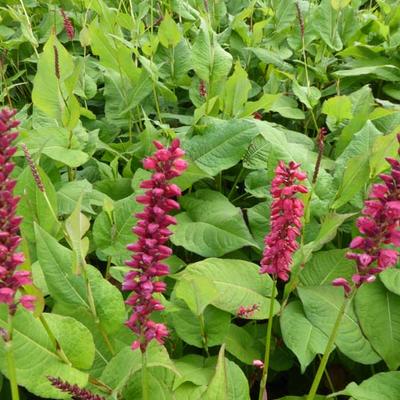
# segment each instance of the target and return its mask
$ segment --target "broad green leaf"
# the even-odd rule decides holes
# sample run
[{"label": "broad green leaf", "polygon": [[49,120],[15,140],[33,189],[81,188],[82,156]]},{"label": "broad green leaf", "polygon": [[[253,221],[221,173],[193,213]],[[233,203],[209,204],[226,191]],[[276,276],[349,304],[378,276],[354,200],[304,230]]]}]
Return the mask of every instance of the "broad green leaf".
[{"label": "broad green leaf", "polygon": [[[142,368],[142,356],[139,349],[133,351],[129,346],[125,346],[118,354],[113,357],[104,370],[99,380],[113,389],[113,395],[115,395],[123,389],[133,375]],[[167,350],[153,340],[149,345],[146,352],[148,368],[161,367],[166,368],[179,375],[179,373],[175,368],[173,363],[170,359]]]},{"label": "broad green leaf", "polygon": [[131,196],[130,196],[114,203],[113,220],[112,222],[109,216],[104,210],[99,214],[96,219],[93,226],[93,237],[97,248],[107,255],[127,259],[131,253],[126,248],[127,244],[134,242],[136,237],[132,232],[132,228],[135,224],[136,220],[133,214],[141,210],[142,206],[135,201]]},{"label": "broad green leaf", "polygon": [[258,170],[259,169],[265,169],[268,165],[267,161],[271,150],[271,144],[261,135],[257,135],[252,141],[243,157],[243,166],[248,169]]},{"label": "broad green leaf", "polygon": [[186,159],[188,162],[188,167],[185,171],[185,173],[178,177],[173,179],[173,183],[177,184],[181,189],[183,191],[189,188],[196,182],[202,179],[206,178],[210,178],[211,176],[198,167],[195,163],[190,160]]},{"label": "broad green leaf", "polygon": [[260,342],[253,337],[244,329],[234,324],[231,324],[228,332],[223,342],[226,344],[226,349],[229,353],[233,355],[242,362],[251,366],[254,359],[260,359],[263,357],[262,350],[262,346],[260,346]]},{"label": "broad green leaf", "polygon": [[343,121],[343,120],[352,118],[352,104],[348,96],[336,96],[330,98],[324,102],[322,108],[322,112],[330,117],[335,118],[339,122]]},{"label": "broad green leaf", "polygon": [[400,297],[392,292],[388,291],[380,281],[377,281],[372,284],[363,285],[358,291],[355,300],[356,312],[360,322],[361,328],[375,350],[384,360],[391,370],[396,370],[400,365]]},{"label": "broad green leaf", "polygon": [[299,361],[301,366],[301,372],[303,373],[309,364],[310,364],[317,354],[323,354],[327,345],[328,337],[320,330],[317,327],[313,326],[304,313],[303,307],[300,301],[296,300],[287,305],[283,310],[280,320],[280,325],[283,339],[287,347],[295,354]]},{"label": "broad green leaf", "polygon": [[367,185],[370,173],[370,160],[367,153],[350,159],[346,164],[341,182],[336,196],[336,200],[332,203],[332,208],[336,210],[354,198],[355,195]]},{"label": "broad green leaf", "polygon": [[317,105],[319,100],[321,96],[321,93],[318,88],[312,86],[308,88],[307,86],[300,86],[296,80],[294,80],[292,84],[292,88],[294,93],[298,98],[307,108],[311,109],[316,105]]},{"label": "broad green leaf", "polygon": [[58,161],[70,167],[75,168],[80,166],[86,162],[90,156],[81,150],[81,146],[74,134],[63,128],[53,127],[41,127],[30,132],[28,137],[24,140],[31,154],[44,154],[53,160]]},{"label": "broad green leaf", "polygon": [[161,43],[165,48],[172,47],[176,47],[181,39],[181,34],[178,26],[172,18],[168,12],[163,16],[163,19],[159,27],[158,32],[158,36]]},{"label": "broad green leaf", "polygon": [[322,0],[315,13],[313,13],[312,24],[315,33],[319,35],[324,42],[333,50],[338,51],[343,48],[343,44],[340,35],[340,31],[338,28],[338,11],[333,8],[331,4],[331,0]]},{"label": "broad green leaf", "polygon": [[249,388],[247,378],[239,367],[233,362],[225,358],[225,347],[223,344],[219,352],[215,373],[206,391],[203,396],[204,400],[250,400]]},{"label": "broad green leaf", "polygon": [[349,396],[355,400],[397,400],[400,392],[400,371],[394,371],[392,372],[384,372],[378,373],[366,380],[365,380],[358,385],[353,382],[347,385],[345,389],[334,394],[339,395],[341,394]]},{"label": "broad green leaf", "polygon": [[[259,267],[255,264],[246,261],[226,259],[210,258],[188,265],[185,269],[179,276],[186,278],[206,277],[212,281],[219,292],[219,296],[211,302],[214,306],[230,313],[236,315],[241,306],[248,307],[256,304],[260,307],[255,313],[247,318],[252,319],[265,319],[269,316],[270,298],[272,287],[272,280],[268,275],[259,273]],[[279,303],[274,299],[274,312],[279,312]]]},{"label": "broad green leaf", "polygon": [[67,358],[74,367],[85,370],[90,369],[93,363],[95,354],[95,347],[92,335],[87,328],[75,319],[55,314],[44,313],[42,315],[54,336],[60,344]]},{"label": "broad green leaf", "polygon": [[181,376],[175,376],[174,389],[175,389],[185,382],[190,382],[198,386],[207,386],[214,373],[215,365],[215,357],[211,357],[206,359],[199,355],[195,354],[189,354],[181,358],[174,360],[175,368],[180,372]]},{"label": "broad green leaf", "polygon": [[198,316],[202,314],[204,310],[219,294],[215,286],[211,280],[204,277],[198,277],[194,278],[184,278],[178,281],[174,288],[176,297],[185,301],[191,311]]},{"label": "broad green leaf", "polygon": [[[39,59],[37,70],[33,83],[32,98],[33,104],[51,118],[61,122],[65,106],[60,89],[62,89],[62,83],[67,77],[73,73],[74,69],[74,65],[72,57],[57,39],[54,33],[52,33],[45,45]],[[60,75],[60,80],[57,79],[55,69],[55,52],[54,47],[57,47],[58,59],[58,63]]]},{"label": "broad green leaf", "polygon": [[185,143],[185,148],[188,152],[188,156],[203,170],[210,175],[215,176],[219,172],[235,165],[240,161],[251,141],[259,132],[252,122],[245,120],[230,120],[209,124],[202,135],[198,135],[194,137],[189,141]]},{"label": "broad green leaf", "polygon": [[67,237],[69,244],[73,251],[73,271],[78,274],[80,274],[86,263],[85,258],[89,249],[89,242],[88,238],[84,238],[85,234],[89,230],[90,226],[90,222],[86,216],[81,213],[81,197],[80,197],[73,212],[72,213],[65,222],[65,230],[67,234]]},{"label": "broad green leaf", "polygon": [[243,69],[239,60],[235,65],[234,73],[228,79],[226,83],[223,98],[223,111],[226,116],[233,117],[237,117],[243,108],[246,102],[251,88],[251,84],[248,78],[247,72]]},{"label": "broad green leaf", "polygon": [[397,154],[397,144],[398,144],[396,132],[388,135],[383,136],[379,136],[375,139],[372,150],[371,156],[369,159],[369,164],[371,173],[371,177],[374,177],[388,168],[389,168],[389,165],[385,159],[387,157],[391,157],[395,158]]},{"label": "broad green leaf", "polygon": [[244,111],[238,116],[243,117],[247,117],[253,114],[254,112],[259,111],[269,111],[271,110],[273,106],[281,96],[281,94],[270,94],[266,93],[261,96],[261,98],[255,101],[247,101],[244,107]]},{"label": "broad green leaf", "polygon": [[390,268],[384,271],[379,275],[382,282],[388,290],[397,295],[400,296],[400,269],[394,268]]},{"label": "broad green leaf", "polygon": [[[14,330],[12,343],[16,366],[17,381],[19,385],[24,387],[34,394],[38,396],[56,399],[70,398],[70,396],[53,387],[47,379],[46,375],[58,377],[73,384],[83,387],[87,384],[88,378],[87,373],[83,372],[72,366],[68,365],[61,360],[56,353],[54,346],[49,337],[44,327],[39,320],[33,317],[32,313],[20,308],[13,319],[13,324]],[[4,341],[0,341],[0,368],[2,373],[8,376]],[[6,307],[2,304],[0,307],[0,328],[7,328],[8,324],[7,320],[8,314]],[[67,332],[61,332],[63,341],[81,341],[80,337],[68,336]],[[75,321],[73,330],[71,334],[77,333],[81,328],[76,329],[79,323]],[[84,343],[89,344],[85,337]],[[82,365],[81,359],[78,364]]]},{"label": "broad green leaf", "polygon": [[319,286],[328,285],[335,279],[339,277],[343,277],[350,280],[352,275],[356,272],[355,264],[354,261],[347,259],[346,256],[347,249],[333,249],[335,250],[321,251],[313,254],[310,261],[306,263],[300,274],[300,280],[303,285],[308,286]]},{"label": "broad green leaf", "polygon": [[348,5],[350,4],[351,0],[331,0],[331,4],[332,6],[335,10],[339,10],[343,9]]},{"label": "broad green leaf", "polygon": [[[15,189],[15,193],[22,197],[17,208],[17,214],[23,217],[21,225],[21,232],[23,236],[27,241],[30,246],[35,246],[34,222],[38,223],[43,229],[56,237],[61,227],[55,219],[43,194],[39,189],[32,175],[30,168],[26,167],[18,176],[17,184]],[[56,193],[52,182],[40,166],[36,166],[46,191],[49,202],[56,216],[57,214],[57,202]],[[35,251],[31,247],[30,251]]]},{"label": "broad green leaf", "polygon": [[266,198],[270,196],[269,183],[267,172],[268,171],[261,169],[250,172],[245,179],[245,188],[247,192],[258,198]]},{"label": "broad green leaf", "polygon": [[170,318],[176,334],[185,342],[193,346],[203,349],[206,343],[208,347],[211,347],[222,344],[229,328],[231,319],[230,314],[212,306],[208,306],[204,311],[202,317],[204,321],[203,328],[200,321],[200,317],[195,315],[186,305],[183,301],[176,300],[172,304],[171,308],[168,312]]},{"label": "broad green leaf", "polygon": [[84,277],[73,274],[72,269],[72,251],[62,246],[52,237],[36,225],[35,229],[37,245],[37,251],[38,259],[43,270],[44,276],[50,293],[56,302],[59,302],[71,308],[80,308],[87,313],[88,318],[97,319],[104,330],[111,333],[119,329],[120,324],[125,320],[125,309],[121,292],[114,286],[104,279],[96,268],[88,265],[85,267],[94,301],[95,317],[89,301]]},{"label": "broad green leaf", "polygon": [[228,75],[232,65],[232,56],[221,47],[217,40],[217,36],[207,24],[203,18],[201,21],[199,32],[194,42],[192,49],[192,65],[197,75],[206,82],[213,85]]},{"label": "broad green leaf", "polygon": [[261,249],[264,245],[264,238],[268,233],[270,229],[270,213],[271,199],[268,199],[267,201],[256,204],[255,206],[248,209],[247,214],[249,220],[249,224],[250,228],[252,234]]},{"label": "broad green leaf", "polygon": [[[330,286],[323,286],[313,287],[300,287],[297,289],[304,308],[307,319],[317,328],[321,330],[325,335],[330,336],[339,311],[344,300],[343,289]],[[380,358],[363,334],[352,306],[343,316],[335,343],[341,352],[351,359],[362,364],[373,364],[378,362]]]},{"label": "broad green leaf", "polygon": [[332,74],[340,78],[349,77],[357,77],[365,75],[371,75],[372,78],[378,79],[386,81],[391,81],[396,82],[400,81],[400,68],[396,66],[392,65],[379,65],[375,66],[367,66],[335,71]]},{"label": "broad green leaf", "polygon": [[178,224],[173,228],[174,234],[170,239],[173,243],[205,257],[212,256],[220,256],[234,250],[247,246],[257,246],[250,234],[243,218],[241,210],[233,206],[225,196],[218,192],[206,189],[202,190],[198,190],[194,193],[181,198],[181,203],[186,212],[177,215]]},{"label": "broad green leaf", "polygon": [[280,70],[289,72],[293,71],[293,68],[291,64],[287,62],[282,58],[278,52],[276,52],[262,48],[247,48],[247,50],[251,50],[255,55],[258,58],[263,62],[267,64],[271,64],[275,66]]}]

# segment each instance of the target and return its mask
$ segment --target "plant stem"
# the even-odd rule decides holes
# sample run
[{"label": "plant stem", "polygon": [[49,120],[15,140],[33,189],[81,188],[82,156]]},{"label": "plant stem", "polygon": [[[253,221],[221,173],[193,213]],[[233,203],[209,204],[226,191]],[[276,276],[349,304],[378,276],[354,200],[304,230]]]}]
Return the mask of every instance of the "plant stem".
[{"label": "plant stem", "polygon": [[273,282],[269,312],[265,349],[264,364],[261,381],[260,382],[259,395],[258,399],[261,400],[265,399],[264,394],[266,391],[266,386],[267,380],[270,361],[271,340],[272,336],[272,329],[274,310],[274,301],[276,289],[277,279],[278,278],[274,277]]},{"label": "plant stem", "polygon": [[318,368],[308,395],[306,400],[313,400],[317,392],[318,388],[326,367],[329,357],[334,345],[340,326],[342,319],[348,308],[356,292],[356,289],[353,289],[352,293],[344,299],[343,303],[339,311],[334,325],[330,336],[323,355]]},{"label": "plant stem", "polygon": [[242,175],[244,170],[242,166],[234,181],[231,189],[228,195],[228,196],[229,201],[234,193],[235,193],[236,187]]},{"label": "plant stem", "polygon": [[148,379],[147,362],[146,351],[142,352],[142,400],[149,400],[149,394]]},{"label": "plant stem", "polygon": [[16,370],[15,358],[14,358],[12,338],[13,338],[13,331],[12,316],[9,312],[8,319],[8,340],[5,344],[8,374],[11,390],[12,400],[19,400],[19,392],[17,383]]},{"label": "plant stem", "polygon": [[200,328],[203,346],[205,352],[207,357],[210,357],[208,346],[207,336],[205,330],[205,323],[203,314],[200,314],[199,317]]}]

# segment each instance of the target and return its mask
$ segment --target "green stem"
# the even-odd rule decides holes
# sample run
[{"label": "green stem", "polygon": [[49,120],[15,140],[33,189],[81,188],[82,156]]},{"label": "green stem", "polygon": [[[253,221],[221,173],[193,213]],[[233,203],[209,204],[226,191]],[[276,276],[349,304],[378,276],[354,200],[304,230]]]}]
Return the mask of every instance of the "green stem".
[{"label": "green stem", "polygon": [[112,257],[110,256],[107,257],[107,262],[105,274],[105,279],[108,280],[109,280],[110,276],[110,272]]},{"label": "green stem", "polygon": [[19,400],[19,392],[17,383],[16,370],[15,358],[14,357],[12,340],[13,332],[12,316],[9,312],[8,319],[8,340],[5,347],[6,349],[6,354],[8,374],[11,390],[12,400]]},{"label": "green stem", "polygon": [[264,364],[261,381],[260,382],[259,395],[258,399],[261,400],[265,399],[264,394],[266,391],[266,386],[267,380],[270,361],[271,340],[272,336],[272,330],[274,310],[274,301],[276,289],[276,277],[274,277],[273,282],[269,312],[269,316],[267,330],[265,350]]},{"label": "green stem", "polygon": [[342,319],[348,308],[356,292],[355,288],[350,295],[344,299],[343,303],[339,311],[334,325],[330,336],[323,355],[321,360],[316,374],[313,381],[308,395],[306,400],[313,400],[317,392],[318,388],[326,367],[329,357],[334,345],[340,326]]},{"label": "green stem", "polygon": [[205,352],[208,358],[209,357],[210,357],[208,346],[207,336],[206,334],[205,327],[205,323],[203,314],[200,314],[199,317],[200,328],[203,346]]},{"label": "green stem", "polygon": [[51,329],[47,323],[47,322],[43,316],[42,314],[39,318],[49,337],[55,348],[56,352],[56,353],[61,360],[65,363],[70,366],[72,366],[71,362],[70,361],[67,357],[58,341],[51,330]]},{"label": "green stem", "polygon": [[146,351],[142,352],[142,400],[148,400],[150,399],[149,394],[148,379],[147,362]]},{"label": "green stem", "polygon": [[231,189],[228,195],[228,196],[229,201],[234,193],[235,193],[236,187],[242,175],[244,170],[242,166],[239,172],[236,177]]}]

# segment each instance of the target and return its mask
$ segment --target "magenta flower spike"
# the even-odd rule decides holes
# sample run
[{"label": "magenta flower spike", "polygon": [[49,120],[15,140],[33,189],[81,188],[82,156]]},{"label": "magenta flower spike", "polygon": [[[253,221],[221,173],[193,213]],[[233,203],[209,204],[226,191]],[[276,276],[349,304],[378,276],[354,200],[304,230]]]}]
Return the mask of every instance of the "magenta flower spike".
[{"label": "magenta flower spike", "polygon": [[47,378],[50,382],[52,386],[56,388],[62,392],[70,394],[74,400],[105,400],[105,398],[101,396],[97,395],[86,389],[81,389],[78,385],[72,384],[61,379],[56,377],[48,376]]},{"label": "magenta flower spike", "polygon": [[71,42],[73,40],[75,33],[74,28],[70,19],[63,9],[61,9],[61,14],[63,18],[64,29],[65,29],[67,36]]},{"label": "magenta flower spike", "polygon": [[[18,132],[13,129],[19,125],[19,121],[12,119],[17,112],[6,109],[0,110],[0,303],[4,303],[8,305],[11,316],[16,312],[17,303],[15,298],[17,290],[21,287],[32,283],[30,272],[25,270],[16,270],[18,266],[24,262],[24,257],[23,253],[15,252],[21,241],[19,234],[19,228],[22,218],[14,214],[19,201],[19,197],[13,195],[13,190],[16,184],[16,180],[10,179],[10,175],[14,168],[14,164],[11,159],[17,149],[11,145],[18,135]],[[19,301],[21,305],[29,310],[34,310],[34,296],[26,295],[22,295]]]},{"label": "magenta flower spike", "polygon": [[[400,161],[393,158],[385,158],[392,168],[390,174],[381,174],[380,176],[382,183],[374,184],[370,193],[369,198],[365,201],[362,216],[358,218],[356,223],[361,235],[354,238],[350,244],[351,251],[347,253],[346,257],[356,261],[357,269],[357,273],[352,276],[352,280],[356,287],[360,286],[364,283],[371,283],[376,279],[376,275],[384,270],[397,264],[399,253],[397,249],[400,245]],[[334,286],[343,286],[347,295],[351,290],[350,283],[344,278],[337,278],[332,282]],[[397,137],[400,144],[400,133]]]},{"label": "magenta flower spike", "polygon": [[156,323],[150,319],[150,314],[154,311],[159,311],[164,309],[163,305],[153,297],[154,293],[163,293],[166,289],[166,284],[156,278],[169,274],[169,267],[161,261],[172,255],[172,250],[166,245],[172,232],[167,227],[172,224],[176,224],[176,219],[167,213],[173,210],[177,210],[181,206],[173,199],[181,195],[181,190],[177,185],[170,183],[170,180],[182,174],[187,167],[187,163],[181,158],[184,154],[178,139],[174,139],[168,148],[164,147],[159,141],[153,142],[157,149],[153,155],[143,161],[144,168],[153,171],[151,178],[142,182],[140,187],[147,189],[144,195],[137,196],[136,200],[145,206],[144,211],[135,215],[138,221],[132,231],[138,236],[137,242],[126,246],[133,254],[125,264],[133,269],[126,274],[122,289],[133,292],[125,303],[132,307],[132,313],[126,324],[132,331],[138,335],[138,339],[133,342],[132,349],[140,348],[144,353],[149,342],[155,338],[162,345],[169,332],[164,324]]},{"label": "magenta flower spike", "polygon": [[271,184],[271,192],[273,199],[271,210],[271,231],[264,239],[265,247],[262,260],[260,272],[270,274],[284,281],[288,281],[293,254],[298,247],[296,240],[300,234],[301,224],[301,218],[304,212],[304,206],[301,200],[296,198],[296,194],[309,192],[304,185],[295,182],[306,180],[306,174],[299,170],[300,164],[291,161],[287,167],[283,161],[280,161],[275,171],[276,175]]}]

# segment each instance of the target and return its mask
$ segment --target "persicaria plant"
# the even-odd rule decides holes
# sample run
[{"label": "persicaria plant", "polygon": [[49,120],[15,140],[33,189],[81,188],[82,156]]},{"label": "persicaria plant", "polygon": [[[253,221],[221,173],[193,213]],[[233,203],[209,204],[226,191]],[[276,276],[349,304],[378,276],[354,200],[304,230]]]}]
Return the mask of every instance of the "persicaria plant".
[{"label": "persicaria plant", "polygon": [[0,400],[347,400],[400,400],[400,108],[399,7],[396,1],[196,0],[164,1],[19,1],[7,1],[0,13]]}]

